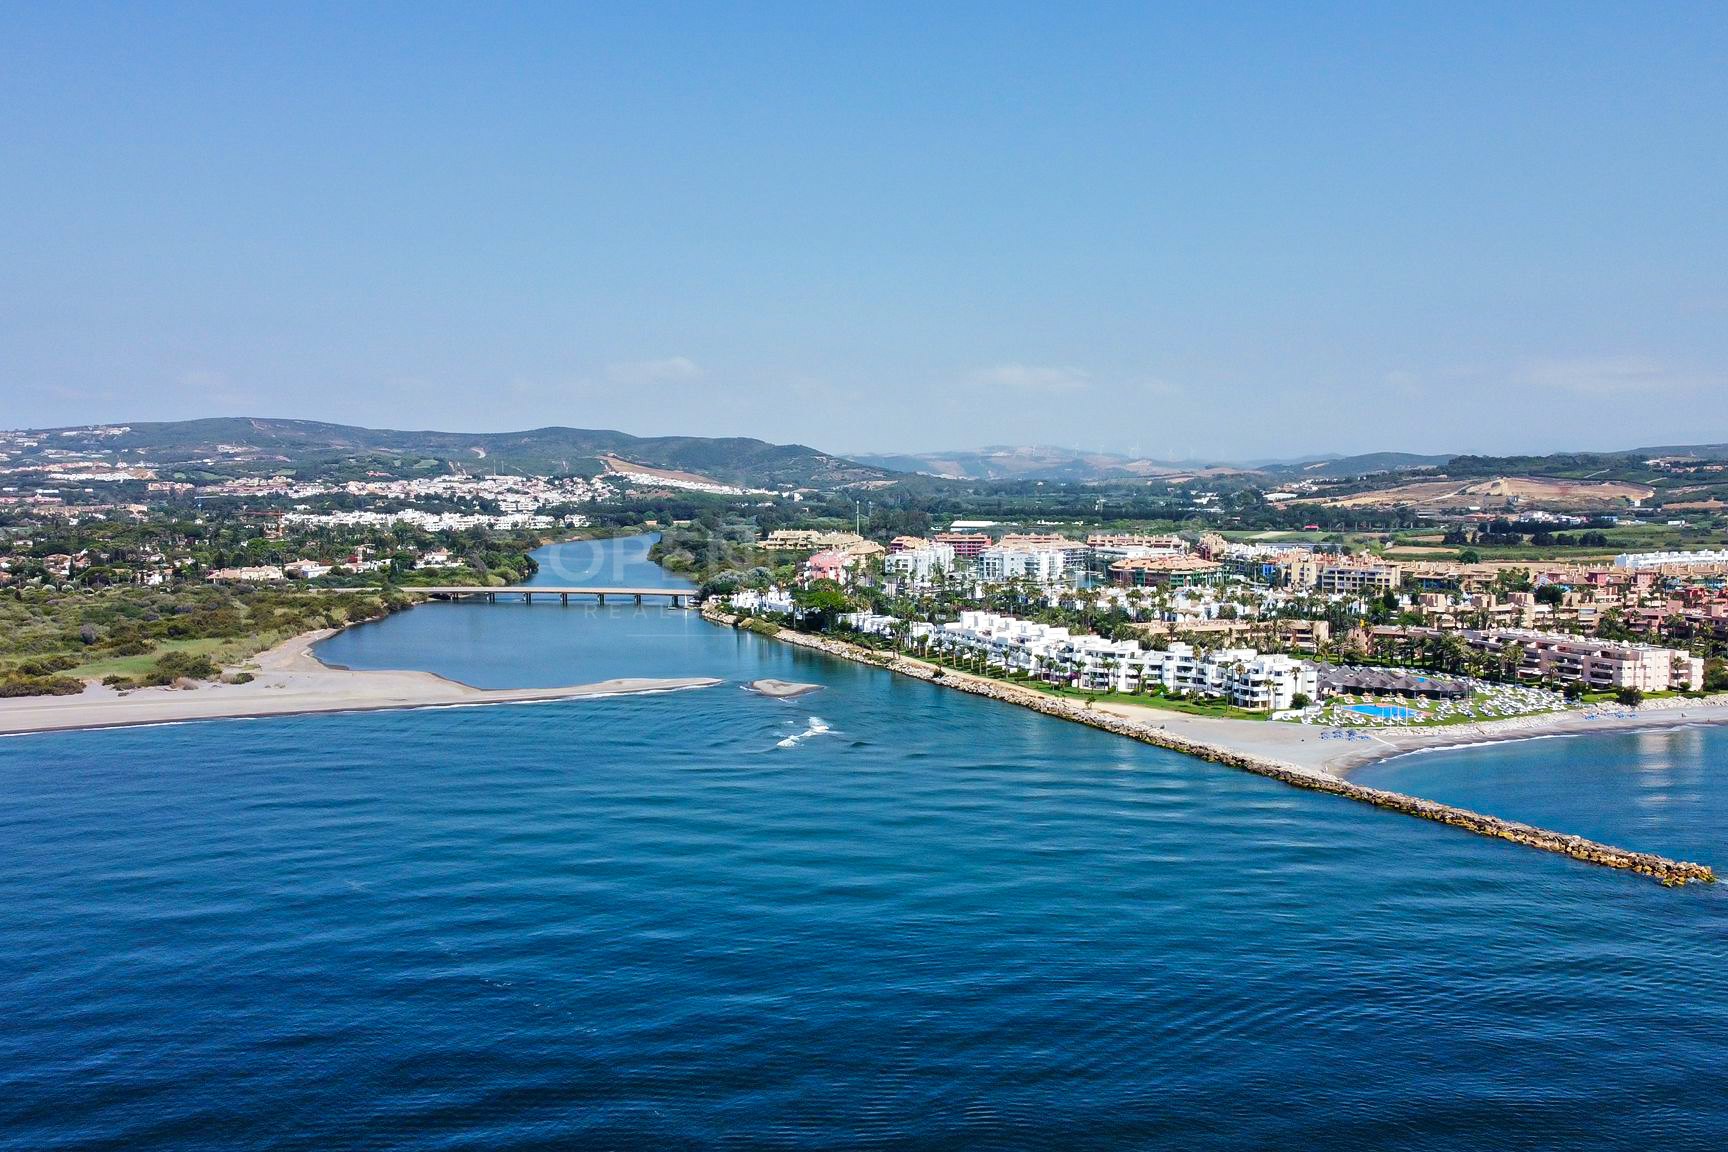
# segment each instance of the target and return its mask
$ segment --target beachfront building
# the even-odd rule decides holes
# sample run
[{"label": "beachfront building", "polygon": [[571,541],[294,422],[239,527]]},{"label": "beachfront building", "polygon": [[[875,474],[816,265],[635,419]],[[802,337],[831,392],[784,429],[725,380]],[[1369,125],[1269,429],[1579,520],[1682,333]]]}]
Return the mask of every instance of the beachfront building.
[{"label": "beachfront building", "polygon": [[1596,691],[1633,688],[1646,692],[1675,691],[1699,691],[1703,688],[1704,660],[1685,651],[1640,644],[1611,642],[1514,629],[1462,634],[1471,646],[1497,655],[1501,650],[1516,645],[1524,652],[1519,674],[1525,677],[1579,682]]},{"label": "beachfront building", "polygon": [[1647,692],[1703,690],[1704,661],[1688,652],[1646,644],[1611,641],[1510,628],[1470,629],[1453,631],[1425,628],[1376,628],[1373,636],[1405,645],[1441,636],[1455,636],[1472,650],[1498,660],[1515,648],[1519,658],[1517,671],[1520,678],[1581,684],[1590,691],[1614,691],[1625,687]]},{"label": "beachfront building", "polygon": [[1119,683],[1138,682],[1127,678],[1125,666],[1140,655],[1140,646],[1136,640],[1111,641],[1092,635],[1074,635],[1065,627],[1053,626],[983,611],[963,611],[957,621],[944,624],[931,636],[938,648],[981,656],[987,668],[1059,683],[1076,683],[1091,690],[1107,691]]},{"label": "beachfront building", "polygon": [[1220,699],[1247,710],[1278,710],[1290,708],[1298,694],[1313,698],[1319,689],[1314,666],[1284,655],[1261,654],[1249,647],[1201,653],[1186,643],[1173,643],[1163,649],[1144,650],[1135,640],[1114,641],[1091,635],[1073,635],[1068,629],[985,612],[967,612],[957,621],[942,625],[930,638],[941,649],[981,656],[987,668],[1095,691],[1130,692],[1160,688],[1166,692]]},{"label": "beachfront building", "polygon": [[1120,560],[1109,565],[1109,573],[1113,582],[1119,585],[1138,587],[1186,587],[1196,585],[1215,585],[1221,581],[1223,570],[1219,562],[1186,556],[1150,556]]},{"label": "beachfront building", "polygon": [[1175,642],[1162,649],[1154,649],[1143,654],[1140,684],[1146,688],[1161,686],[1167,692],[1225,700],[1234,706],[1249,710],[1281,710],[1291,708],[1298,694],[1313,699],[1318,691],[1317,676],[1313,665],[1286,655],[1258,653],[1254,648],[1230,648],[1200,653],[1184,642]]}]

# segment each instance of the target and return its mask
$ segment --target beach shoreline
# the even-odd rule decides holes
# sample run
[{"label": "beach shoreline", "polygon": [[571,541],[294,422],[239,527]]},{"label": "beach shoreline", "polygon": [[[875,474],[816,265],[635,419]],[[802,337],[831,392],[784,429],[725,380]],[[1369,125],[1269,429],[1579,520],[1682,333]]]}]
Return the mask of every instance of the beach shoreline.
[{"label": "beach shoreline", "polygon": [[[1451,805],[1365,785],[1344,778],[1346,752],[1319,736],[1324,729],[1265,721],[1199,717],[1137,705],[1075,700],[1021,685],[953,670],[897,653],[880,652],[841,640],[783,629],[751,630],[769,638],[1110,732],[1208,762],[1222,764],[1306,790],[1320,792],[1600,866],[1646,875],[1669,887],[1716,880],[1711,866],[1632,850]],[[703,618],[721,626],[739,627],[739,618],[705,605]],[[1382,740],[1379,752],[1364,750],[1374,759],[1416,750]],[[1438,742],[1458,743],[1458,731],[1441,732]],[[1688,716],[1670,723],[1692,723]]]},{"label": "beach shoreline", "polygon": [[229,669],[248,672],[254,678],[247,683],[201,682],[194,688],[155,687],[118,690],[91,682],[80,695],[0,698],[0,736],[181,723],[197,721],[525,703],[675,691],[712,686],[723,682],[716,677],[628,678],[550,688],[482,689],[429,672],[402,670],[357,670],[324,665],[312,648],[339,629],[322,629],[299,634]]},{"label": "beach shoreline", "polygon": [[1438,727],[1389,726],[1342,729],[1356,735],[1356,739],[1322,738],[1321,732],[1338,730],[1320,726],[1267,721],[1239,721],[1191,716],[1125,702],[1102,701],[1095,705],[1119,715],[1170,728],[1191,739],[1220,744],[1233,750],[1266,753],[1342,778],[1366,766],[1407,755],[1517,741],[1574,737],[1600,733],[1662,730],[1701,724],[1728,723],[1728,696],[1720,695],[1696,699],[1653,701],[1638,708],[1573,710]]}]

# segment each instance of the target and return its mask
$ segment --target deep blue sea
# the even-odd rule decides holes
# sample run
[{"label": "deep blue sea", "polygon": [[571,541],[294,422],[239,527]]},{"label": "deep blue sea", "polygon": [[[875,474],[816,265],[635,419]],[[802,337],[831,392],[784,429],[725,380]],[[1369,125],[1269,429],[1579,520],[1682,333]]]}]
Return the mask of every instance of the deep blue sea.
[{"label": "deep blue sea", "polygon": [[[727,685],[693,692],[527,705],[220,722],[0,739],[0,1147],[24,1149],[1103,1148],[1723,1148],[1728,1133],[1728,892],[1676,889],[1249,776],[991,702],[801,652],[658,607],[432,605],[335,637],[322,651],[343,664],[432,668],[482,685],[547,684],[643,674],[725,676]],[[1728,864],[1728,732],[1693,728],[1664,735],[1542,741],[1407,758],[1368,769],[1362,778],[1646,848]],[[641,541],[561,547],[542,575],[640,566]],[[822,682],[824,691],[788,703],[750,695],[737,684],[764,675]]]}]

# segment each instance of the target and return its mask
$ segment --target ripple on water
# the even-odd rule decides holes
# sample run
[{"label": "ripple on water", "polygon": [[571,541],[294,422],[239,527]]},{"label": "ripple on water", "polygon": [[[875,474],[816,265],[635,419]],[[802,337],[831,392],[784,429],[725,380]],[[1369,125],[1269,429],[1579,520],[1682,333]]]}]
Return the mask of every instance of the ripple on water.
[{"label": "ripple on water", "polygon": [[[715,629],[707,667],[656,670],[823,681],[820,715],[831,731],[779,750],[810,714],[732,691],[425,713],[312,717],[0,741],[0,997],[0,1132],[16,1148],[449,1147],[1256,1147],[1721,1147],[1728,1102],[1715,1074],[1728,1056],[1728,902],[1718,890],[1678,891],[1226,770],[973,698],[784,652]],[[1720,734],[1704,731],[1663,749],[1655,785],[1629,742],[1556,763],[1573,785],[1542,789],[1542,765],[1487,749],[1395,761],[1367,772],[1421,772],[1431,795],[1580,831],[1720,859],[1720,804]],[[550,609],[539,629],[610,626]],[[492,623],[424,624],[439,642]],[[531,675],[556,683],[566,645]],[[1685,804],[1622,802],[1637,794],[1686,797]]]}]

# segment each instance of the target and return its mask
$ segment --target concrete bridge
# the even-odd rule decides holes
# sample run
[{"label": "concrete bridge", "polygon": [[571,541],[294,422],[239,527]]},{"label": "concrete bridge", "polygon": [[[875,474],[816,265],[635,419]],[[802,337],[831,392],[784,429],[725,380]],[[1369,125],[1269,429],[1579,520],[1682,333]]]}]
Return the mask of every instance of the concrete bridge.
[{"label": "concrete bridge", "polygon": [[572,597],[591,597],[603,604],[609,599],[630,599],[638,605],[651,600],[663,600],[673,607],[685,606],[693,601],[697,593],[692,589],[538,585],[534,586],[408,586],[402,590],[422,593],[435,599],[452,600],[483,600],[493,604],[500,598],[521,597],[525,603],[532,604],[536,596],[548,599],[556,596],[561,604],[568,605]]}]

